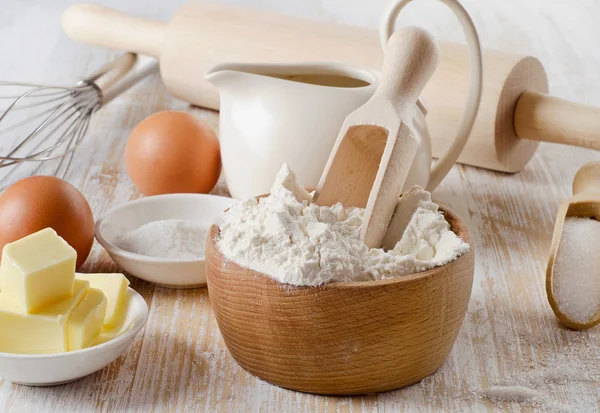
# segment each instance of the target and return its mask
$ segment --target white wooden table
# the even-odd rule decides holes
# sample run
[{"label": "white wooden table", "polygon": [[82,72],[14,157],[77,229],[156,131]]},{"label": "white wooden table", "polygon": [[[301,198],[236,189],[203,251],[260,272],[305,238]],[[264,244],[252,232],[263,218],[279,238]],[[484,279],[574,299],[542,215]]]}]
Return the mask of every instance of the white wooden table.
[{"label": "white wooden table", "polygon": [[[584,162],[600,159],[597,152],[542,143],[532,162],[518,175],[507,175],[457,165],[433,196],[462,216],[471,229],[476,256],[475,280],[470,307],[456,345],[444,366],[431,377],[403,390],[362,397],[325,397],[302,394],[274,387],[247,374],[230,357],[218,332],[206,289],[179,291],[157,288],[132,278],[132,286],[144,296],[150,307],[149,322],[126,354],[104,370],[72,384],[50,388],[25,388],[0,380],[0,412],[130,411],[135,412],[314,412],[481,411],[500,409],[511,411],[559,410],[591,412],[600,410],[600,386],[596,370],[600,364],[600,328],[578,333],[559,327],[545,298],[544,279],[546,258],[558,203],[570,194],[571,178]],[[547,69],[553,94],[600,106],[600,3],[594,0],[499,0],[491,1],[463,0],[480,31],[484,46],[539,56]],[[125,201],[139,197],[124,171],[123,152],[128,134],[139,121],[154,112],[167,109],[188,109],[218,129],[218,113],[189,107],[170,96],[155,76],[99,112],[66,178],[87,196],[96,217]],[[4,0],[0,1],[0,79],[66,84],[102,65],[114,52],[72,43],[60,30],[59,14],[73,0]],[[365,2],[360,0],[260,1],[228,0],[233,3],[347,23],[375,27],[385,0]],[[445,40],[461,40],[459,26],[445,9],[426,0],[409,8],[400,22],[422,24]],[[490,401],[485,390],[497,384],[526,384],[545,395],[538,407]],[[99,2],[145,17],[167,19],[183,0],[164,1],[158,0],[103,0]],[[118,269],[97,243],[85,269],[102,273]],[[557,380],[556,371],[573,365],[568,380]],[[217,192],[226,191],[222,181]]]}]

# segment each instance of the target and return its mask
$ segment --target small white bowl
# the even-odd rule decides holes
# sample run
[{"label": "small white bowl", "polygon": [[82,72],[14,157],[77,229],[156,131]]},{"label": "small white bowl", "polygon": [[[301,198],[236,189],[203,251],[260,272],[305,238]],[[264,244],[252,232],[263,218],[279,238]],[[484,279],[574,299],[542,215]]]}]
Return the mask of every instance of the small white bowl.
[{"label": "small white bowl", "polygon": [[129,287],[127,292],[129,303],[124,325],[130,326],[124,333],[109,341],[96,346],[71,352],[52,354],[30,355],[26,354],[0,353],[0,377],[13,383],[31,386],[50,386],[63,384],[77,380],[102,369],[118,358],[126,349],[140,330],[144,325],[148,316],[148,307],[143,297]]},{"label": "small white bowl", "polygon": [[96,237],[100,244],[104,247],[115,262],[131,275],[156,285],[172,288],[196,288],[206,286],[205,259],[204,255],[197,259],[174,259],[150,257],[125,251],[115,245],[116,240],[122,235],[143,225],[154,221],[172,219],[179,219],[192,221],[204,225],[209,228],[217,216],[238,201],[231,198],[201,194],[167,194],[148,197],[126,203],[113,209],[96,222]]}]

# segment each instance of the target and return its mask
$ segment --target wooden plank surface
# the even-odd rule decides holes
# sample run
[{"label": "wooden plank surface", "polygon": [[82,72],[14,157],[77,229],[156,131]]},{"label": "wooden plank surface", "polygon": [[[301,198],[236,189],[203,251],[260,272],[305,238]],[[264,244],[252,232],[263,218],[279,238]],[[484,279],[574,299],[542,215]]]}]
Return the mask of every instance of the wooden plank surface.
[{"label": "wooden plank surface", "polygon": [[[455,167],[433,196],[463,217],[471,229],[476,256],[475,282],[469,311],[455,347],[445,365],[437,373],[418,384],[399,391],[361,397],[324,397],[297,393],[269,385],[242,371],[229,355],[219,334],[205,289],[180,291],[158,288],[132,278],[132,286],[144,296],[150,307],[149,321],[126,354],[104,370],[72,384],[49,388],[27,388],[0,380],[0,412],[85,412],[89,411],[174,412],[349,412],[442,411],[600,411],[600,327],[581,333],[559,327],[546,300],[544,285],[545,264],[558,203],[570,194],[571,178],[584,162],[600,159],[598,152],[543,143],[529,165],[518,175],[506,175],[463,166]],[[598,51],[600,3],[593,0],[568,1],[512,0],[488,2],[464,1],[481,33],[484,46],[539,56],[547,69],[553,94],[600,106],[600,55]],[[129,131],[148,114],[167,109],[186,109],[218,128],[218,114],[189,106],[169,96],[156,75],[97,114],[66,178],[84,192],[97,218],[115,206],[139,196],[126,175],[122,154]],[[0,79],[66,84],[102,65],[114,53],[73,43],[60,31],[58,17],[70,0],[2,0],[0,7]],[[281,1],[255,1],[256,7],[374,27],[385,0],[368,2],[340,0]],[[425,0],[409,9],[401,21],[421,24],[446,40],[461,40],[459,26],[445,9]],[[534,386],[543,396],[538,406],[490,401],[485,389],[501,384]],[[147,0],[102,2],[145,17],[167,18],[182,1]],[[118,269],[97,243],[85,270],[107,272]],[[231,2],[250,6],[253,2],[240,0]],[[215,191],[226,193],[223,181]]]}]

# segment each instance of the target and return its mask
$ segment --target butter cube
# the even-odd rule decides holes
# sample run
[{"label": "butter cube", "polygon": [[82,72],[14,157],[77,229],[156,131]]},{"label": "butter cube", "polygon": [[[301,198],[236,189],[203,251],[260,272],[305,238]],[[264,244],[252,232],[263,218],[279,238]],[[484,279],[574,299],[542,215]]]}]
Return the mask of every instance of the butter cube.
[{"label": "butter cube", "polygon": [[45,308],[36,314],[23,314],[13,301],[7,298],[6,292],[0,293],[0,352],[27,354],[41,354],[56,353],[68,351],[68,340],[67,327],[68,321],[74,311],[83,300],[90,286],[89,281],[75,280],[72,295]]},{"label": "butter cube", "polygon": [[68,339],[68,347],[69,351],[79,350],[88,347],[97,336],[102,328],[105,316],[107,305],[107,300],[102,291],[91,287],[81,302],[73,312],[69,318],[67,327]]},{"label": "butter cube", "polygon": [[132,328],[137,320],[137,317],[130,312],[130,308],[132,304],[131,300],[127,297],[124,303],[122,312],[116,320],[114,325],[108,327],[105,325],[96,338],[90,346],[93,346],[105,343],[114,339],[124,334]]},{"label": "butter cube", "polygon": [[81,274],[77,273],[76,278],[90,282],[91,287],[101,290],[107,298],[107,306],[106,315],[104,319],[104,324],[106,328],[110,328],[114,326],[121,317],[121,315],[125,310],[125,303],[127,296],[127,290],[130,283],[124,275],[119,273],[105,274]]},{"label": "butter cube", "polygon": [[73,292],[76,257],[76,251],[51,228],[47,228],[12,243],[6,244],[2,253],[2,262],[0,268],[1,291],[5,298],[12,300],[20,310],[26,314],[30,314],[42,309],[46,306],[70,296]]}]

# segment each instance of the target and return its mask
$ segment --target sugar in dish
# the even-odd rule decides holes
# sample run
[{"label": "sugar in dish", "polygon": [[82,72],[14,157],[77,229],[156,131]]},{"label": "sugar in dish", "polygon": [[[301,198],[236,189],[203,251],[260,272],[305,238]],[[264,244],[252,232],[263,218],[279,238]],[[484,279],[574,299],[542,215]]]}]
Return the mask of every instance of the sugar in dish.
[{"label": "sugar in dish", "polygon": [[590,218],[574,217],[566,217],[560,242],[554,262],[552,285],[552,294],[559,311],[567,318],[582,325],[590,323],[600,312],[600,222]]},{"label": "sugar in dish", "polygon": [[[205,257],[206,229],[210,227],[217,216],[237,202],[233,199],[214,195],[178,193],[146,197],[128,202],[114,208],[96,222],[96,239],[106,250],[115,263],[130,275],[160,286],[170,288],[198,288],[206,286]],[[159,239],[165,236],[172,239]],[[124,242],[131,243],[128,247]],[[163,256],[175,258],[161,258]]]},{"label": "sugar in dish", "polygon": [[208,230],[206,226],[195,222],[179,219],[170,219],[150,222],[130,231],[119,237],[116,241],[116,246],[126,251],[146,256],[158,258],[186,260],[200,259],[205,257],[205,246]]}]

